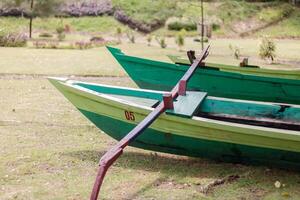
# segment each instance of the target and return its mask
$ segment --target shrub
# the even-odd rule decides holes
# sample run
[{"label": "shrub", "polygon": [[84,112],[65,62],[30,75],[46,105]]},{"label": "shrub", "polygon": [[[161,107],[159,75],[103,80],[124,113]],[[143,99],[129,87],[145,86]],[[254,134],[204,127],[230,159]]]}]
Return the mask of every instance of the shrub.
[{"label": "shrub", "polygon": [[83,49],[87,49],[92,48],[92,43],[90,42],[80,41],[75,43],[75,47],[82,50]]},{"label": "shrub", "polygon": [[106,40],[101,36],[95,36],[91,38],[90,41],[93,45],[93,46],[97,47],[102,46],[106,44]]},{"label": "shrub", "polygon": [[190,31],[197,30],[197,24],[192,20],[185,18],[178,18],[174,17],[176,18],[170,18],[166,23],[168,30],[172,30],[179,31],[183,29],[187,30],[185,31]]},{"label": "shrub", "polygon": [[135,37],[134,32],[130,31],[129,30],[126,34],[128,38],[131,43],[135,43]]},{"label": "shrub", "polygon": [[118,37],[118,42],[121,43],[122,30],[121,27],[117,27],[116,31],[117,39]]},{"label": "shrub", "polygon": [[103,42],[106,40],[101,36],[94,36],[89,40],[92,42]]},{"label": "shrub", "polygon": [[60,47],[59,48],[59,43],[55,41],[34,41],[33,44],[34,47],[38,49],[59,49]]},{"label": "shrub", "polygon": [[263,59],[269,59],[271,64],[274,60],[276,55],[275,56],[276,46],[273,40],[269,39],[271,38],[264,37],[262,40],[261,45],[260,43],[259,56]]},{"label": "shrub", "polygon": [[176,41],[175,41],[178,46],[180,51],[181,51],[182,46],[184,46],[184,31],[180,31],[177,35],[176,37]]},{"label": "shrub", "polygon": [[44,38],[51,38],[54,36],[52,34],[48,33],[41,33],[40,32],[39,37]]},{"label": "shrub", "polygon": [[151,46],[152,36],[150,33],[147,37],[148,46]]},{"label": "shrub", "polygon": [[166,48],[167,46],[166,41],[165,43],[165,38],[164,37],[160,37],[156,36],[156,40],[160,46],[162,48]]},{"label": "shrub", "polygon": [[[194,42],[202,42],[202,38],[194,38]],[[203,37],[203,42],[205,43],[209,42],[209,41],[208,37]]]},{"label": "shrub", "polygon": [[235,59],[239,59],[240,57],[240,48],[237,46],[232,46],[230,43],[229,48],[232,52]]},{"label": "shrub", "polygon": [[212,23],[212,30],[215,31],[220,29],[220,25],[215,23]]},{"label": "shrub", "polygon": [[28,39],[26,35],[21,33],[0,33],[0,46],[5,47],[22,47],[26,46],[27,42]]},{"label": "shrub", "polygon": [[56,31],[58,35],[57,36],[60,42],[61,41],[65,39],[65,28],[61,26],[59,27],[58,28],[57,26]]}]

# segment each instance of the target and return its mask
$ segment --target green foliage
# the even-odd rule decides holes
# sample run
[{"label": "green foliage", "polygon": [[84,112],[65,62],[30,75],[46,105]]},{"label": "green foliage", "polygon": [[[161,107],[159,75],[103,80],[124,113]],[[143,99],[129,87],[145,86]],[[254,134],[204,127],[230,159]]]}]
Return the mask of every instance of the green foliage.
[{"label": "green foliage", "polygon": [[261,44],[260,45],[259,52],[259,56],[263,59],[268,59],[272,62],[271,63],[274,61],[276,54],[275,55],[276,50],[276,46],[274,42],[274,41],[267,37],[264,37],[262,40]]},{"label": "green foliage", "polygon": [[[195,37],[194,42],[202,42],[202,38],[200,37],[196,38]],[[209,42],[209,41],[208,37],[203,37],[203,42],[205,43]]]},{"label": "green foliage", "polygon": [[116,31],[117,35],[121,35],[122,33],[122,31],[121,27],[117,27]]},{"label": "green foliage", "polygon": [[80,42],[76,42],[75,45],[76,48],[81,50],[85,49],[89,49],[92,48],[92,43],[91,42],[79,41]]},{"label": "green foliage", "polygon": [[135,43],[135,33],[133,31],[129,30],[126,32],[126,34],[128,38],[131,43]]},{"label": "green foliage", "polygon": [[118,43],[119,43],[123,42],[121,40],[122,32],[122,28],[121,27],[117,27],[116,32],[118,39]]},{"label": "green foliage", "polygon": [[64,40],[66,36],[65,34],[65,30],[63,26],[60,26],[56,28],[57,36],[59,40],[60,41]]},{"label": "green foliage", "polygon": [[213,23],[212,24],[212,30],[215,31],[219,30],[221,28],[219,24]]},{"label": "green foliage", "polygon": [[293,13],[294,9],[294,7],[289,4],[285,3],[285,4],[269,7],[263,9],[257,14],[259,19],[264,21],[266,22],[270,22],[280,20],[283,18],[287,18],[288,17]]},{"label": "green foliage", "polygon": [[161,48],[166,48],[167,46],[166,41],[165,43],[165,38],[163,37],[156,36],[155,38],[158,43],[159,44]]},{"label": "green foliage", "polygon": [[150,33],[147,37],[147,40],[148,46],[151,46],[152,36]]},{"label": "green foliage", "polygon": [[34,47],[38,49],[58,49],[59,47],[59,43],[55,41],[34,41],[33,44]]},{"label": "green foliage", "polygon": [[185,18],[178,18],[174,17],[174,18],[169,19],[166,23],[169,30],[174,30],[179,31],[183,29],[185,29],[187,31],[192,31],[197,29],[197,24],[192,20]]},{"label": "green foliage", "polygon": [[150,0],[112,0],[113,5],[118,9],[119,8],[123,10],[128,16],[134,19],[142,22],[149,23],[156,21],[163,21],[167,20],[170,16],[173,16],[177,14],[176,3],[178,2],[175,0],[170,1],[162,0],[154,0],[156,1]]},{"label": "green foliage", "polygon": [[179,48],[180,51],[183,46],[184,46],[185,42],[185,37],[184,39],[185,35],[185,30],[183,29],[177,34],[176,39],[175,41]]},{"label": "green foliage", "polygon": [[39,37],[44,38],[51,38],[54,36],[52,34],[45,32],[44,33],[40,33],[39,36]]},{"label": "green foliage", "polygon": [[64,33],[64,27],[60,26],[56,28],[57,35],[58,34]]},{"label": "green foliage", "polygon": [[224,0],[220,6],[219,7],[218,12],[216,12],[219,18],[225,23],[229,23],[233,21],[234,20],[240,20],[253,16],[253,13],[257,13],[260,9],[260,8],[257,4],[249,3],[245,1],[240,1]]}]

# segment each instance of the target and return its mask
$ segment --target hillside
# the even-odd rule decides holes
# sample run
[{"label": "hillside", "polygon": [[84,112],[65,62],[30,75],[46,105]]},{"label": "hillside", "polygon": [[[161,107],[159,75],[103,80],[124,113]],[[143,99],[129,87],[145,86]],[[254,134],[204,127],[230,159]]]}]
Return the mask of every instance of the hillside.
[{"label": "hillside", "polygon": [[[35,24],[36,28],[40,30],[46,30],[55,29],[61,21],[66,24],[70,24],[75,31],[100,32],[111,32],[117,26],[123,27],[120,23],[138,31],[146,33],[154,32],[154,34],[167,35],[173,35],[182,27],[192,27],[188,34],[193,35],[198,34],[195,30],[196,24],[200,21],[201,9],[199,1],[176,0],[172,1],[156,0],[157,1],[149,0],[115,0],[81,1],[65,0],[59,9],[60,13],[56,13],[56,15],[62,15],[68,18],[60,19],[48,18],[46,25],[38,20]],[[216,37],[234,37],[247,36],[254,37],[264,35],[269,35],[275,37],[290,37],[294,38],[300,36],[300,9],[287,3],[276,1],[256,2],[252,3],[244,1],[209,1],[204,3],[205,23],[211,25],[212,29],[212,35]],[[2,3],[0,10],[2,16],[11,11],[17,18],[6,17],[6,18],[0,17],[0,28],[12,28],[26,29],[27,24],[26,20],[17,16],[22,14],[25,18],[28,11],[28,5],[23,4],[18,7],[6,6]],[[165,25],[171,19],[175,28]],[[94,20],[89,18],[90,16],[98,18]],[[107,26],[108,22],[114,26]],[[74,18],[75,15],[81,16],[78,18]]]}]

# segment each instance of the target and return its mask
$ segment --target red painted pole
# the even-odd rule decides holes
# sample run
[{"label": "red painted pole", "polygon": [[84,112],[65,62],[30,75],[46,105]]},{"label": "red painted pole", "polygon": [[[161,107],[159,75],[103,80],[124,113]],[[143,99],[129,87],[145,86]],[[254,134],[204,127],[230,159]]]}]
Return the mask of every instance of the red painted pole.
[{"label": "red painted pole", "polygon": [[170,96],[173,100],[178,96],[179,88],[181,93],[185,93],[181,87],[179,82],[188,82],[188,81],[202,61],[208,56],[208,51],[210,46],[208,46],[202,53],[198,58],[196,58],[191,66],[185,74],[172,90],[171,95],[169,96],[164,97],[164,101],[163,101],[143,120],[132,130],[110,150],[104,154],[100,160],[99,164],[99,168],[98,172],[93,188],[90,198],[90,200],[97,200],[102,183],[106,173],[108,169],[118,158],[122,153],[124,148],[154,122],[157,117],[167,109],[172,108],[172,104],[170,102]]}]

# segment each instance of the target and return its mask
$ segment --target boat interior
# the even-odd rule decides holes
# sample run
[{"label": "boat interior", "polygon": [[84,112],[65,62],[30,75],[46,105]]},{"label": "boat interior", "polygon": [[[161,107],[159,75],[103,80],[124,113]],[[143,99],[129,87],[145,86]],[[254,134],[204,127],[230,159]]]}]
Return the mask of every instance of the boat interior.
[{"label": "boat interior", "polygon": [[[300,131],[300,106],[296,105],[264,102],[248,101],[215,97],[208,96],[207,93],[201,92],[192,92],[188,91],[185,96],[178,96],[174,102],[174,109],[165,111],[168,114],[189,118],[195,116],[218,120],[222,121],[266,127],[291,130]],[[75,85],[95,92],[112,96],[126,102],[154,108],[162,101],[162,97],[165,92],[149,90],[135,89],[110,86],[99,84],[95,84],[80,82],[71,82]]]}]

